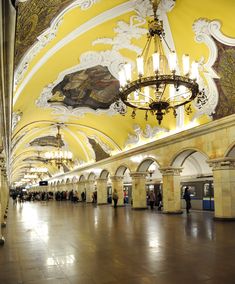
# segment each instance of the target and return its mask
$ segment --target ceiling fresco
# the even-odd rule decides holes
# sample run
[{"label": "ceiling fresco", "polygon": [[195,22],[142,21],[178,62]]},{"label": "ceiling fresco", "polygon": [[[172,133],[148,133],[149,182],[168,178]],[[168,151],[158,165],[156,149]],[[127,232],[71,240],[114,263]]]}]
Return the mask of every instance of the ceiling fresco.
[{"label": "ceiling fresco", "polygon": [[107,67],[101,66],[99,65],[94,67],[66,75],[62,81],[53,88],[52,93],[52,97],[48,101],[48,103],[60,103],[68,107],[76,108],[81,107],[89,107],[95,110],[99,108],[102,109],[108,109],[111,104],[116,101],[118,97],[119,87],[119,81],[112,76]]},{"label": "ceiling fresco", "polygon": [[45,30],[49,27],[52,20],[64,9],[71,3],[74,1],[72,0],[39,0],[41,1],[33,0],[29,0],[25,2],[18,3],[18,13],[16,31],[16,36],[15,59],[15,64],[17,65],[22,57],[31,46],[37,41],[37,37]]},{"label": "ceiling fresco", "polygon": [[56,147],[63,147],[65,145],[62,139],[61,138],[58,142],[58,139],[55,137],[57,136],[47,136],[43,137],[40,137],[35,139],[31,142],[30,143],[29,142],[30,146],[34,146],[49,147],[47,146]]},{"label": "ceiling fresco", "polygon": [[213,119],[218,119],[235,113],[235,47],[225,45],[215,40],[218,51],[218,57],[216,61],[213,66],[214,69],[217,73],[220,79],[215,79],[216,84],[220,94],[219,98],[219,102],[213,115]]},{"label": "ceiling fresco", "polygon": [[[119,90],[118,72],[125,62],[131,63],[134,76],[136,71],[136,56],[140,54],[146,43],[147,18],[152,12],[149,0],[46,0],[28,0],[17,4],[17,21],[15,51],[15,76],[13,100],[13,110],[14,114],[12,136],[11,183],[18,181],[24,176],[25,167],[32,163],[34,167],[48,167],[49,173],[52,177],[93,163],[155,140],[179,131],[234,113],[234,85],[235,40],[234,23],[235,6],[233,0],[227,0],[226,5],[220,0],[175,0],[162,0],[157,13],[163,24],[167,40],[171,49],[176,51],[179,63],[183,54],[189,54],[191,59],[199,62],[200,68],[199,84],[200,89],[204,88],[209,101],[199,109],[196,103],[192,104],[192,112],[187,116],[181,108],[176,117],[170,112],[165,115],[160,128],[154,116],[149,115],[148,121],[145,120],[145,112],[137,110],[134,118],[131,109],[126,108],[126,113],[120,114],[115,103],[118,98]],[[58,169],[55,165],[48,163],[43,157],[48,148],[56,146],[55,134],[57,125],[61,125],[61,148],[73,152],[73,162]],[[167,51],[165,44],[162,48]]]}]

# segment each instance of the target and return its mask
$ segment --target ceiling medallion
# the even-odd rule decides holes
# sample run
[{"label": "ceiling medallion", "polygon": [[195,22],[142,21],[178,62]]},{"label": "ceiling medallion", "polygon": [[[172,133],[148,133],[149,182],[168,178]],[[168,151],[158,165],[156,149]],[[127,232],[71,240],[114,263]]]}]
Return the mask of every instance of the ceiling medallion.
[{"label": "ceiling medallion", "polygon": [[[152,0],[153,15],[148,22],[149,28],[147,35],[147,41],[141,55],[137,57],[137,75],[132,74],[132,68],[130,63],[126,63],[119,72],[120,90],[119,95],[122,102],[127,106],[132,108],[132,118],[135,118],[137,110],[144,110],[146,121],[148,118],[148,114],[155,115],[158,122],[160,125],[165,114],[172,110],[175,117],[177,108],[181,106],[185,106],[185,112],[189,115],[192,111],[190,102],[197,98],[197,104],[199,108],[206,103],[207,99],[203,89],[200,92],[198,83],[199,75],[197,62],[192,62],[190,70],[190,64],[189,55],[183,55],[182,62],[182,74],[178,73],[177,58],[175,51],[171,50],[165,39],[165,35],[163,27],[163,22],[158,19],[157,14],[157,9],[160,1]],[[116,102],[117,106],[116,108],[123,116],[127,109],[120,107],[120,100]],[[169,50],[168,61],[163,50],[162,41]]]}]

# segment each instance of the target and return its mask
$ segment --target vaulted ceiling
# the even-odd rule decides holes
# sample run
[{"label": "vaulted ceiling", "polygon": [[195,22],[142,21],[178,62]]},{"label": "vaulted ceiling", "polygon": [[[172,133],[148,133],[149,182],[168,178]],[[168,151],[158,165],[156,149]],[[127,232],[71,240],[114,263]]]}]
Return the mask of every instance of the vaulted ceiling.
[{"label": "vaulted ceiling", "polygon": [[[137,143],[146,143],[176,129],[178,123],[171,112],[166,115],[160,127],[154,116],[145,120],[142,111],[138,111],[134,120],[129,109],[124,117],[116,111],[114,103],[117,99],[119,87],[118,76],[119,65],[127,60],[134,62],[137,55],[145,44],[147,26],[145,20],[147,15],[151,14],[149,0],[110,0],[30,0],[18,2],[15,53],[15,71],[13,105],[13,112],[12,156],[11,160],[12,172],[11,176],[12,182],[19,181],[29,167],[45,166],[44,156],[45,151],[56,148],[52,141],[56,136],[58,122],[61,127],[61,132],[64,148],[70,150],[74,156],[74,163],[63,170],[68,170],[109,157],[134,146],[135,136],[142,132],[142,140]],[[207,46],[196,41],[193,25],[200,17],[209,21],[217,19],[221,21],[223,33],[232,37],[234,33],[234,23],[235,5],[233,0],[199,0],[195,1],[187,0],[163,0],[158,13],[163,20],[165,26],[166,36],[179,58],[185,53],[189,53],[192,58],[199,61],[203,58],[205,63],[209,57],[209,50]],[[206,114],[199,112],[195,106],[191,115],[183,117],[185,126],[192,122],[196,125],[208,122],[211,118]],[[56,167],[46,164],[51,176],[59,172]]]}]

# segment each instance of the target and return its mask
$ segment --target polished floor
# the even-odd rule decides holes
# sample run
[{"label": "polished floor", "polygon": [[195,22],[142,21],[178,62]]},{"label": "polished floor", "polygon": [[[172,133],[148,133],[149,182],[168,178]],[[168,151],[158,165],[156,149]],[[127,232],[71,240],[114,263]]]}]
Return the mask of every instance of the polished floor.
[{"label": "polished floor", "polygon": [[221,283],[235,283],[235,223],[213,222],[213,214],[209,212],[193,212],[187,216],[185,213],[181,215],[165,215],[154,210],[138,211],[132,210],[128,207],[115,209],[110,206],[97,206],[82,204],[71,204],[70,202],[28,203],[21,205],[13,206],[10,201],[7,223],[7,227],[2,230],[7,242],[0,249],[0,284],[17,283],[62,283],[91,284],[106,283],[137,284],[155,283],[159,284],[198,283],[212,284]]}]

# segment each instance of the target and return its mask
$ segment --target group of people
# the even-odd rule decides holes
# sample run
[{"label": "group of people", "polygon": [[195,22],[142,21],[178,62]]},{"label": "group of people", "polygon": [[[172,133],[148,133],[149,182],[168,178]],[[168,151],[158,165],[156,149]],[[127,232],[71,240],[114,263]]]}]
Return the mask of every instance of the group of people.
[{"label": "group of people", "polygon": [[162,206],[163,208],[162,199],[162,195],[160,191],[158,192],[157,197],[157,199],[153,190],[150,190],[150,192],[148,196],[148,199],[151,210],[155,209],[154,208],[154,206],[155,204],[160,212],[161,210]]},{"label": "group of people", "polygon": [[[17,204],[17,201],[21,202],[21,203],[25,201],[47,201],[51,199],[54,199],[54,193],[52,192],[29,192],[29,193],[18,192],[14,191],[11,195],[13,200],[13,204]],[[77,191],[72,190],[70,191],[59,191],[55,192],[55,200],[58,201],[66,200],[70,200],[71,202],[86,201],[86,195],[84,191],[81,194],[80,199]],[[153,211],[155,204],[160,212],[163,206],[162,199],[162,195],[160,191],[158,192],[157,197],[157,199],[153,190],[150,190],[149,194],[148,195],[148,202],[150,206],[150,207]],[[186,185],[184,192],[183,198],[185,199],[186,205],[186,210],[187,214],[190,213],[191,205],[191,199],[189,189]],[[114,188],[112,195],[113,202],[114,204],[114,208],[116,208],[118,203],[119,197],[117,190],[117,189]],[[92,202],[95,203],[97,202],[97,191],[94,191],[92,197]]]}]

